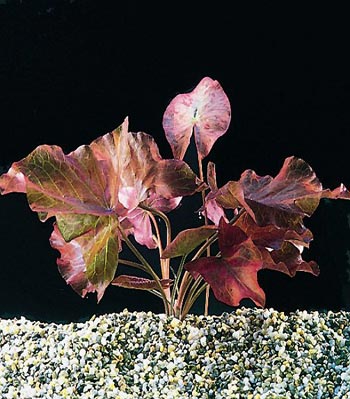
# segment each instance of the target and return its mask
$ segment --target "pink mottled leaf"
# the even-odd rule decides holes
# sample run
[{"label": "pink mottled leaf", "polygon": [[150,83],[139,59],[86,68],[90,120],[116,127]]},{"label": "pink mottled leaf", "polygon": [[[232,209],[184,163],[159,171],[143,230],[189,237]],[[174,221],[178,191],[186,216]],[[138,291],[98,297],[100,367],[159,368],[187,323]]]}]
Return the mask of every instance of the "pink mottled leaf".
[{"label": "pink mottled leaf", "polygon": [[229,225],[222,218],[219,225],[219,245],[221,252],[221,257],[203,257],[190,262],[185,265],[185,269],[191,273],[194,278],[197,278],[200,274],[206,282],[210,285],[216,298],[223,303],[233,306],[238,306],[241,300],[245,298],[250,298],[258,306],[264,306],[265,302],[265,293],[259,285],[257,277],[257,272],[263,267],[263,260],[259,250],[256,247],[251,239],[238,227]]},{"label": "pink mottled leaf", "polygon": [[149,248],[156,248],[157,245],[153,238],[152,228],[149,216],[147,212],[140,208],[136,208],[130,212],[129,212],[127,220],[132,227],[133,233],[135,239],[139,244],[144,245]]},{"label": "pink mottled leaf", "polygon": [[[159,288],[156,281],[145,278],[135,276],[123,275],[118,275],[111,283],[111,284],[119,287],[126,288],[144,290],[153,290]],[[173,280],[169,279],[161,279],[160,282],[162,288],[169,288]]]},{"label": "pink mottled leaf", "polygon": [[172,100],[166,109],[163,118],[163,126],[165,134],[173,152],[174,158],[183,159],[190,142],[193,131],[196,146],[200,159],[205,158],[218,138],[222,136],[227,130],[231,119],[231,107],[227,96],[218,81],[205,77],[199,83],[192,92],[178,95]]},{"label": "pink mottled leaf", "polygon": [[0,176],[0,193],[5,194],[13,192],[22,192],[27,194],[28,202],[32,210],[37,212],[41,222],[55,216],[57,222],[51,240],[51,245],[60,251],[61,257],[58,262],[60,272],[67,282],[82,296],[89,292],[97,291],[99,301],[102,297],[105,289],[114,277],[117,266],[121,237],[119,228],[123,228],[127,234],[133,234],[138,242],[150,248],[156,247],[148,214],[141,205],[151,206],[162,211],[169,211],[178,206],[182,196],[190,195],[205,188],[187,164],[181,160],[163,159],[153,138],[145,133],[129,133],[127,117],[121,125],[112,132],[98,138],[89,145],[83,145],[67,155],[57,146],[42,145],[38,147],[25,158],[13,164],[8,172]]},{"label": "pink mottled leaf", "polygon": [[192,251],[199,245],[216,232],[217,227],[212,225],[208,225],[199,227],[188,229],[181,231],[177,236],[164,250],[162,254],[162,258],[172,258],[188,254]]}]

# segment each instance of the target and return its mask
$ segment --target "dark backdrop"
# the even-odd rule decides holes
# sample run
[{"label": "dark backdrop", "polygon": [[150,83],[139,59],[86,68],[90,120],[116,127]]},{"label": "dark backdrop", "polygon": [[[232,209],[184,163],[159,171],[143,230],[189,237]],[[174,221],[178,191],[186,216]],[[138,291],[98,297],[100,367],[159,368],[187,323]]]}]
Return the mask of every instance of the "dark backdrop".
[{"label": "dark backdrop", "polygon": [[[269,2],[246,3],[246,7],[239,2],[203,4],[170,2],[157,4],[128,2],[84,1],[10,1],[1,0],[0,5],[0,163],[3,173],[14,162],[24,157],[39,144],[58,144],[66,153],[116,128],[128,115],[131,131],[144,131],[154,136],[164,157],[172,157],[162,130],[162,115],[169,101],[177,94],[192,90],[205,75],[221,83],[231,102],[232,120],[228,133],[218,140],[208,158],[216,163],[219,185],[230,179],[236,180],[246,168],[254,169],[259,175],[276,175],[287,156],[295,155],[308,161],[326,188],[334,188],[342,182],[350,188],[349,156],[347,140],[350,128],[349,67],[348,53],[349,31],[345,10],[332,5],[305,8],[277,6]],[[162,311],[160,301],[149,294],[109,287],[99,305],[94,294],[83,300],[61,279],[56,266],[57,254],[48,243],[52,228],[52,219],[43,224],[29,208],[24,195],[11,194],[0,198],[0,279],[0,317],[25,317],[53,321],[81,320],[97,313],[120,311],[124,309]],[[349,228],[350,203],[346,201],[322,202],[312,218],[306,221],[315,238],[304,257],[318,261],[321,271],[319,278],[302,272],[292,279],[277,272],[259,271],[259,280],[267,295],[267,306],[286,311],[298,309],[350,309]],[[183,222],[195,220],[194,206],[187,206],[174,222],[177,229]],[[231,309],[211,300],[211,313],[217,313]],[[202,312],[202,303],[193,312]]]}]

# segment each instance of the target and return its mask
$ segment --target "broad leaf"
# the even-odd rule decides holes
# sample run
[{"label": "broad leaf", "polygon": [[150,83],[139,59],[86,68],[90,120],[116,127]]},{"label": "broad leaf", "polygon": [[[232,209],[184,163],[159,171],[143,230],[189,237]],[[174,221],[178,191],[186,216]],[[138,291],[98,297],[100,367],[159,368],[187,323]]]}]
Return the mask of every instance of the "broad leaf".
[{"label": "broad leaf", "polygon": [[301,254],[304,248],[308,248],[310,243],[314,239],[310,230],[305,228],[300,234],[294,230],[286,228],[281,228],[274,225],[262,226],[258,226],[246,212],[237,221],[234,225],[243,230],[252,240],[261,253],[264,261],[263,268],[279,271],[293,277],[297,271],[309,272],[316,276],[320,273],[317,264],[313,261],[307,262],[302,259]]},{"label": "broad leaf", "polygon": [[[142,290],[150,290],[159,289],[158,285],[157,285],[156,281],[145,278],[135,276],[123,275],[118,275],[111,283],[111,284],[119,287],[126,288]],[[170,287],[173,280],[169,279],[160,279],[160,283],[163,289]]]},{"label": "broad leaf", "polygon": [[283,272],[291,277],[295,277],[296,272],[307,272],[312,274],[317,277],[320,273],[319,267],[316,262],[312,261],[304,261],[302,258],[300,249],[291,243],[289,242],[284,242],[279,250],[267,251],[266,248],[260,248],[260,251],[264,260],[263,268]]},{"label": "broad leaf", "polygon": [[305,228],[302,232],[299,233],[292,229],[278,227],[274,225],[260,226],[256,224],[249,214],[245,213],[240,216],[240,218],[233,224],[242,229],[254,242],[258,247],[266,247],[272,249],[280,249],[280,248],[284,241],[290,242],[297,246],[308,247],[313,238],[313,236],[310,230]]},{"label": "broad leaf", "polygon": [[107,218],[110,220],[100,221],[95,228],[68,242],[65,241],[56,223],[50,239],[51,246],[59,251],[61,256],[57,261],[59,272],[66,281],[80,295],[84,298],[87,293],[97,291],[97,301],[99,302],[102,298],[105,290],[112,280],[116,271],[118,262],[119,242],[117,231],[114,231],[113,218]]},{"label": "broad leaf", "polygon": [[245,298],[250,298],[258,306],[264,306],[265,302],[265,293],[258,284],[257,273],[263,266],[263,261],[260,252],[256,247],[251,239],[238,227],[229,225],[222,218],[219,225],[219,245],[221,253],[221,257],[202,257],[186,264],[185,268],[196,279],[200,274],[206,282],[210,285],[216,298],[220,301],[231,306],[238,306],[241,300]]},{"label": "broad leaf", "polygon": [[181,231],[177,236],[164,250],[162,254],[162,258],[172,258],[188,254],[196,248],[209,237],[214,234],[218,227],[211,225],[207,225],[199,227],[188,229]]},{"label": "broad leaf", "polygon": [[251,170],[246,170],[241,176],[239,181],[230,181],[218,191],[215,197],[218,203],[225,208],[231,208],[244,207],[258,225],[263,226],[273,224],[279,227],[292,227],[296,229],[303,229],[302,220],[305,216],[311,216],[319,204],[320,199],[323,195],[322,189],[322,185],[309,165],[301,159],[294,157],[289,157],[285,161],[278,175],[274,178],[267,176],[261,177]]},{"label": "broad leaf", "polygon": [[229,101],[219,82],[208,77],[204,77],[199,83],[192,92],[178,95],[172,100],[166,109],[163,118],[163,126],[166,137],[171,147],[174,157],[179,159],[183,159],[190,142],[191,137],[193,132],[198,155],[200,159],[205,158],[218,138],[222,136],[228,129],[231,117],[231,109]]},{"label": "broad leaf", "polygon": [[166,160],[161,158],[157,146],[152,137],[144,133],[129,133],[127,118],[122,125],[110,133],[98,138],[89,145],[83,145],[66,156],[59,146],[42,145],[38,147],[24,159],[13,164],[8,172],[0,177],[0,193],[25,192],[31,209],[37,212],[42,222],[53,216],[57,222],[51,241],[52,246],[61,252],[61,257],[58,261],[60,272],[69,284],[83,296],[88,292],[97,291],[100,301],[107,285],[113,280],[117,265],[120,238],[119,227],[123,228],[127,234],[134,234],[136,241],[151,248],[155,248],[150,220],[147,212],[141,206],[146,205],[164,211],[169,211],[178,206],[182,196],[192,194],[205,188],[187,164],[180,160]]}]

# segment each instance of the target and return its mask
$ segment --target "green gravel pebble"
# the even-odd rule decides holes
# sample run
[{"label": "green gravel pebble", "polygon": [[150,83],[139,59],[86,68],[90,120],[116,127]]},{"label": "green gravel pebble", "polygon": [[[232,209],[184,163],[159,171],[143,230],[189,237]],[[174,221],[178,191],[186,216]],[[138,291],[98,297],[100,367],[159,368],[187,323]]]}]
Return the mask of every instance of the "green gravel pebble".
[{"label": "green gravel pebble", "polygon": [[30,321],[22,317],[18,319],[0,319],[0,397],[4,399],[79,399],[105,398],[122,399],[173,399],[177,398],[254,399],[294,399],[298,398],[315,399],[350,399],[350,313],[344,311],[336,312],[298,311],[287,314],[271,309],[254,309],[242,307],[231,313],[209,316],[188,315],[183,321],[165,315],[148,312],[129,312],[126,308],[123,312],[94,317],[83,323],[56,324]]}]

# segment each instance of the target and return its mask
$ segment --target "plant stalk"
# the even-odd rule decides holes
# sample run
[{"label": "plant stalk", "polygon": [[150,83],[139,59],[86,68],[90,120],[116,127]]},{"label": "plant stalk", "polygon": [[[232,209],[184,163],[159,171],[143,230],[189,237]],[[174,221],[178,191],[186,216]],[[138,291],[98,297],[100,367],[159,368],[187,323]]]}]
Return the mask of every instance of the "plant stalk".
[{"label": "plant stalk", "polygon": [[[210,287],[209,283],[206,287],[205,303],[204,308],[204,315],[206,316],[208,315],[209,301],[209,295]],[[208,226],[208,221],[206,209],[205,204],[205,190],[201,192],[203,208],[204,209],[203,213],[204,217],[204,224]],[[198,153],[198,156],[199,177],[201,181],[204,181],[203,167],[201,158]],[[211,256],[210,255],[210,244],[209,244],[206,249],[207,257]]]},{"label": "plant stalk", "polygon": [[166,295],[165,296],[165,291],[160,282],[160,280],[158,276],[155,272],[152,267],[138,250],[133,244],[127,236],[122,228],[119,226],[118,228],[124,240],[128,246],[129,248],[139,260],[145,268],[145,271],[149,273],[153,278],[157,285],[159,291],[162,296],[165,312],[168,315],[170,315],[169,302]]},{"label": "plant stalk", "polygon": [[[143,205],[140,207],[144,209],[151,214],[150,216],[155,228],[158,239],[158,246],[159,250],[161,271],[162,279],[170,279],[170,258],[162,258],[163,247],[162,245],[161,238],[157,222],[153,215],[160,217],[164,221],[166,228],[166,246],[170,244],[171,240],[171,225],[169,220],[167,216],[162,212],[153,208]],[[164,293],[169,304],[171,301],[171,291],[170,287],[166,288],[163,288]]]}]

